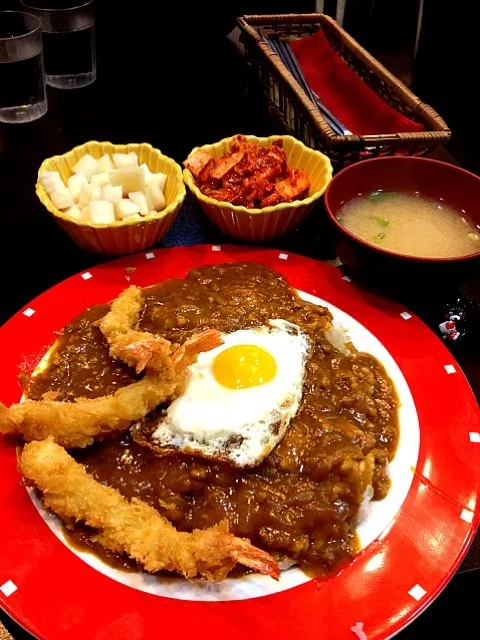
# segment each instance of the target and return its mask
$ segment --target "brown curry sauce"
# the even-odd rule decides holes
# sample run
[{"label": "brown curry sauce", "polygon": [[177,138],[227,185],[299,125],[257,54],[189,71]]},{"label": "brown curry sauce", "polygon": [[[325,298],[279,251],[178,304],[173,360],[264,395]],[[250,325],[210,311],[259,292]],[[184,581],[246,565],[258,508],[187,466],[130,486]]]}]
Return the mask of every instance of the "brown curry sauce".
[{"label": "brown curry sauce", "polygon": [[[228,464],[179,454],[161,457],[134,441],[129,432],[71,453],[98,481],[118,489],[124,496],[141,498],[162,513],[182,531],[205,528],[227,519],[233,534],[250,538],[253,543],[279,557],[295,558],[302,567],[315,566],[327,571],[356,552],[355,521],[367,485],[371,482],[376,500],[385,497],[389,490],[388,463],[394,456],[399,434],[396,391],[381,364],[372,356],[353,350],[349,357],[333,347],[324,333],[331,327],[331,315],[327,309],[302,301],[282,276],[267,268],[250,262],[201,267],[191,271],[185,279],[169,280],[145,290],[145,306],[140,328],[159,334],[177,344],[207,326],[226,333],[264,324],[270,319],[281,318],[299,325],[312,341],[315,349],[308,363],[301,410],[291,423],[286,436],[261,465],[249,470],[235,469]],[[95,322],[108,311],[108,304],[89,308],[65,327],[46,370],[31,380],[27,395],[38,400],[46,392],[56,392],[56,398],[70,401],[77,397],[94,397],[110,393],[136,379],[133,370],[109,357],[106,342]],[[78,528],[71,536],[72,543],[99,551],[90,539],[91,532]],[[100,554],[108,562],[128,568],[132,562],[106,554]]]}]

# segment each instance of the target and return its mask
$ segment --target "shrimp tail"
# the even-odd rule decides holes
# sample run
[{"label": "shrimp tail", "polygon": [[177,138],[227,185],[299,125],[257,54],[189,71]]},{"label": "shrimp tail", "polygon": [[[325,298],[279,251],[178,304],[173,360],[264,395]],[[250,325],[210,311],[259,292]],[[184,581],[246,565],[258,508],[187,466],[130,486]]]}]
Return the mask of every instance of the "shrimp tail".
[{"label": "shrimp tail", "polygon": [[176,571],[188,578],[202,577],[208,580],[222,580],[238,562],[278,579],[279,569],[274,559],[265,552],[255,548],[248,540],[235,537],[228,530],[226,522],[203,530],[196,530],[191,533],[180,532],[162,515],[146,503],[136,498],[128,500],[118,490],[101,484],[64,450],[51,439],[26,444],[21,454],[19,466],[23,476],[38,487],[43,494],[45,505],[63,519],[84,523],[97,531],[96,540],[108,549],[128,555],[150,572],[163,570]]},{"label": "shrimp tail", "polygon": [[178,367],[185,368],[194,363],[200,352],[209,351],[223,344],[219,331],[212,329],[207,329],[193,336],[187,340],[173,353],[172,358],[173,363]]},{"label": "shrimp tail", "polygon": [[87,399],[79,398],[72,402],[63,402],[47,399],[26,402],[6,407],[0,403],[0,433],[19,433],[26,441],[41,440],[53,435],[57,443],[68,448],[89,446],[98,437],[108,433],[123,431],[136,421],[141,419],[160,404],[177,396],[183,391],[187,376],[187,367],[195,361],[199,353],[214,348],[222,343],[219,332],[211,329],[205,330],[191,337],[174,352],[170,342],[159,336],[136,329],[143,305],[143,294],[141,290],[133,286],[125,290],[112,304],[110,310],[98,324],[108,342],[110,355],[135,368],[137,375],[146,369],[145,378],[117,390],[114,394]]},{"label": "shrimp tail", "polygon": [[[165,356],[171,347],[170,343],[162,338],[147,331],[137,330],[143,303],[142,291],[133,285],[122,292],[112,303],[110,310],[99,323],[100,328],[109,345],[109,353],[113,358],[118,359],[135,368],[137,375],[145,370],[161,372],[164,366]],[[172,362],[178,369],[184,369],[195,361],[200,352],[210,350],[222,344],[219,332],[212,329],[207,329],[191,337],[172,354]]]},{"label": "shrimp tail", "polygon": [[262,574],[268,575],[276,580],[280,578],[280,570],[278,564],[269,554],[254,546],[246,539],[234,538],[232,549],[231,556],[236,562],[248,567]]},{"label": "shrimp tail", "polygon": [[134,367],[137,374],[139,374],[146,369],[151,372],[163,373],[166,361],[171,355],[171,343],[160,337],[144,332],[132,331],[119,335],[114,338],[110,346],[110,355],[115,358],[121,360],[130,366]]},{"label": "shrimp tail", "polygon": [[[116,338],[109,352],[134,367],[137,375],[146,369],[158,373],[164,368],[166,351],[170,349],[170,343],[162,338],[145,333],[132,331],[131,334],[125,334]],[[200,352],[210,350],[223,343],[219,332],[211,328],[191,337],[171,355],[171,361],[175,368],[180,372],[195,361]]]}]

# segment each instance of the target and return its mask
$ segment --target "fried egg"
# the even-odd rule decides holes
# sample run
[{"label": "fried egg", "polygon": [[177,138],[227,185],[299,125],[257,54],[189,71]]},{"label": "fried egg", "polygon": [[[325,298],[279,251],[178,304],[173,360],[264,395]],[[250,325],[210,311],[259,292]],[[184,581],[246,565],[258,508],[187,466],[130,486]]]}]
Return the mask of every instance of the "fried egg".
[{"label": "fried egg", "polygon": [[281,319],[275,319],[260,327],[222,334],[223,344],[215,349],[200,354],[196,362],[189,367],[187,382],[183,394],[175,399],[161,417],[152,435],[152,444],[208,458],[224,460],[238,467],[252,467],[259,464],[285,435],[289,424],[300,408],[307,361],[311,348],[309,339],[298,326]]}]

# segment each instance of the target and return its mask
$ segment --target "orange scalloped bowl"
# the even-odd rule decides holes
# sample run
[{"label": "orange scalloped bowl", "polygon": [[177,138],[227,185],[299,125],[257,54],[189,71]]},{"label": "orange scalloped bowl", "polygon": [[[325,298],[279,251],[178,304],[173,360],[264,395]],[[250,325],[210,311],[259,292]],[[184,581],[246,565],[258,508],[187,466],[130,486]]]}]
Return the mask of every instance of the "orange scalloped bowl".
[{"label": "orange scalloped bowl", "polygon": [[36,193],[41,202],[53,217],[57,223],[72,239],[76,244],[86,251],[110,255],[116,255],[133,253],[150,247],[164,237],[174,220],[183,202],[186,192],[182,177],[182,169],[174,160],[164,155],[147,143],[134,143],[123,145],[104,142],[90,141],[62,155],[58,155],[44,160],[38,172],[59,171],[65,183],[72,174],[72,168],[80,158],[88,153],[97,159],[106,154],[135,152],[139,156],[139,164],[146,163],[151,172],[161,172],[167,175],[165,193],[166,207],[162,211],[147,216],[141,220],[119,221],[109,224],[97,224],[87,221],[74,220],[55,207],[39,181],[36,184]]},{"label": "orange scalloped bowl", "polygon": [[[249,142],[257,142],[264,147],[270,145],[275,141],[281,139],[286,153],[289,168],[304,170],[310,182],[310,190],[307,198],[260,209],[252,209],[216,200],[203,194],[196,185],[193,175],[188,169],[184,169],[183,176],[185,182],[203,210],[213,223],[226,234],[238,239],[248,241],[265,241],[280,237],[294,230],[310,212],[314,204],[323,194],[332,178],[332,166],[328,157],[320,152],[307,147],[293,136],[279,135],[267,137],[259,137],[249,135],[245,136]],[[211,153],[214,157],[218,157],[230,151],[230,146],[235,136],[231,136],[216,143],[195,148],[189,155],[201,150]]]}]

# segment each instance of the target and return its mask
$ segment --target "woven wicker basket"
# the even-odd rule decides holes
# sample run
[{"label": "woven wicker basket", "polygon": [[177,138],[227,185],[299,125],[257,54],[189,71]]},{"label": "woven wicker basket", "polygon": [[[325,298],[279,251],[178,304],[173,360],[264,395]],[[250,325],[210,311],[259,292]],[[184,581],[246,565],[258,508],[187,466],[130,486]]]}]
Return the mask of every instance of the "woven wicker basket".
[{"label": "woven wicker basket", "polygon": [[[244,16],[238,19],[242,34],[248,68],[248,80],[251,86],[260,82],[270,111],[282,124],[286,131],[302,141],[308,146],[318,149],[327,154],[336,168],[359,160],[386,155],[425,155],[436,147],[449,141],[450,131],[442,118],[429,106],[423,103],[399,80],[385,68],[329,17],[322,14],[287,14],[283,15],[268,15]],[[281,61],[264,40],[273,36],[290,41],[310,35],[321,29],[333,48],[356,73],[390,105],[411,119],[424,125],[426,131],[407,133],[366,135],[339,135],[335,133]]]}]

